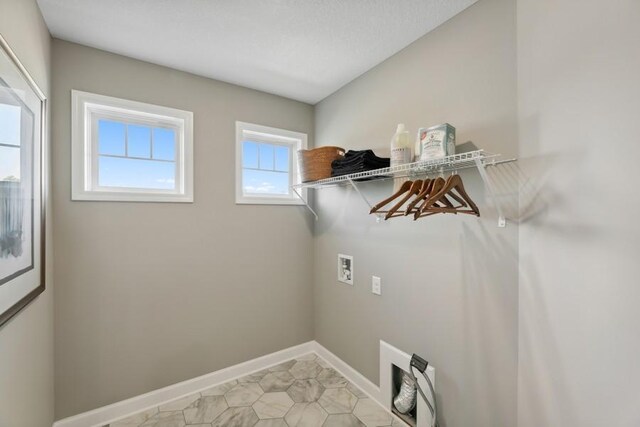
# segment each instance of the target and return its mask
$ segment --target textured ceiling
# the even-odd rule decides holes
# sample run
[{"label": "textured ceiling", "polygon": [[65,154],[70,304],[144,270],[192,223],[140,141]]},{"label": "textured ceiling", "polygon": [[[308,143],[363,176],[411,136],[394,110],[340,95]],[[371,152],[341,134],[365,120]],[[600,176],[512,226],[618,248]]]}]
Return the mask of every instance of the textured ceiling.
[{"label": "textured ceiling", "polygon": [[38,0],[39,4],[51,33],[55,37],[154,63],[314,104],[469,6],[478,0]]}]

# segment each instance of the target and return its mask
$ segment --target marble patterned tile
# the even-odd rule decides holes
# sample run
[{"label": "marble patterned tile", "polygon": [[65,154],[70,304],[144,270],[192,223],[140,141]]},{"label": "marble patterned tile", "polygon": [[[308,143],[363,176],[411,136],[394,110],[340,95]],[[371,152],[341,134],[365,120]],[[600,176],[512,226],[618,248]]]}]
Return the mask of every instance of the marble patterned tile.
[{"label": "marble patterned tile", "polygon": [[318,400],[318,403],[330,414],[351,413],[356,405],[358,398],[345,388],[337,388],[335,389],[327,389]]},{"label": "marble patterned tile", "polygon": [[303,402],[313,402],[317,401],[324,391],[325,389],[316,379],[307,379],[305,380],[296,380],[287,390],[287,392],[294,402],[300,403]]},{"label": "marble patterned tile", "polygon": [[285,391],[294,383],[295,379],[288,371],[279,371],[275,372],[271,372],[267,374],[260,380],[259,384],[265,392]]},{"label": "marble patterned tile", "polygon": [[165,412],[160,412],[155,415],[147,420],[147,421],[140,425],[140,427],[182,427],[186,426],[186,424],[182,411],[167,411]]},{"label": "marble patterned tile", "polygon": [[309,403],[295,403],[285,416],[284,418],[287,423],[290,427],[296,427],[296,426],[302,415],[304,409]]},{"label": "marble patterned tile", "polygon": [[229,406],[233,407],[242,406],[250,406],[263,395],[264,391],[257,383],[245,383],[243,384],[238,384],[228,391],[224,396]]},{"label": "marble patterned tile", "polygon": [[234,386],[238,384],[238,380],[234,380],[229,382],[209,388],[199,393],[203,396],[213,396],[224,395],[227,391],[231,390]]},{"label": "marble patterned tile", "polygon": [[312,353],[246,376],[173,401],[110,424],[106,427],[359,427],[405,426],[403,422],[392,416],[317,355]]},{"label": "marble patterned tile", "polygon": [[296,403],[286,415],[285,420],[290,427],[321,427],[328,416],[327,412],[316,402],[310,403]]},{"label": "marble patterned tile", "polygon": [[368,427],[376,427],[389,426],[393,423],[393,418],[390,413],[385,410],[376,402],[366,397],[365,399],[360,399],[353,410],[353,414]]},{"label": "marble patterned tile", "polygon": [[265,369],[265,370],[260,371],[250,374],[236,380],[240,383],[256,383],[260,381],[269,371]]},{"label": "marble patterned tile", "polygon": [[199,393],[196,393],[191,395],[177,399],[159,406],[159,411],[179,411],[184,409],[190,405],[201,397]]},{"label": "marble patterned tile", "polygon": [[277,418],[283,418],[288,411],[292,407],[294,403],[287,393],[283,392],[275,392],[273,393],[266,393],[259,398],[252,406],[254,410],[260,419]]},{"label": "marble patterned tile", "polygon": [[336,388],[343,387],[347,386],[348,382],[344,377],[332,368],[324,368],[317,377],[317,380],[326,388]]},{"label": "marble patterned tile", "polygon": [[296,360],[289,360],[291,361],[284,362],[280,364],[274,366],[268,369],[270,372],[285,371],[289,370],[296,362]]},{"label": "marble patterned tile", "polygon": [[316,360],[316,364],[317,363],[323,368],[331,368],[331,365],[325,360],[320,357],[319,356]]},{"label": "marble patterned tile", "polygon": [[212,427],[250,427],[255,425],[259,419],[254,410],[250,407],[234,407],[226,410],[217,418],[211,424]]},{"label": "marble patterned tile", "polygon": [[336,415],[329,415],[327,419],[323,425],[323,427],[365,427],[365,425],[352,414],[340,414]]},{"label": "marble patterned tile", "polygon": [[255,423],[255,427],[289,427],[285,421],[281,418],[276,418],[274,419],[270,419],[260,420],[256,425]]},{"label": "marble patterned tile", "polygon": [[205,396],[197,400],[183,411],[185,419],[188,424],[210,423],[225,411],[228,407],[227,403],[224,396]]},{"label": "marble patterned tile", "polygon": [[314,361],[308,360],[302,360],[304,361],[299,361],[288,371],[297,379],[306,379],[315,378],[321,372],[323,368]]},{"label": "marble patterned tile", "polygon": [[308,353],[297,358],[296,360],[301,361],[311,361],[316,360],[318,356],[314,353]]},{"label": "marble patterned tile", "polygon": [[368,398],[368,395],[366,394],[351,382],[348,382],[346,388],[350,391],[357,397],[360,399],[364,398]]},{"label": "marble patterned tile", "polygon": [[109,424],[109,427],[137,427],[139,426],[153,416],[158,413],[158,409],[159,408],[155,407],[150,409],[136,414]]}]

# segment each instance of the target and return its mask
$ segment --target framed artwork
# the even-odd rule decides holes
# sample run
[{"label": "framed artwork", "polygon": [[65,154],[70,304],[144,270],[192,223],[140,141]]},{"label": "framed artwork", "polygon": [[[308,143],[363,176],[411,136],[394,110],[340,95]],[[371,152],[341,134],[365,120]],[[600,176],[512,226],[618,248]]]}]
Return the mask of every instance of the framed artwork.
[{"label": "framed artwork", "polygon": [[353,257],[348,255],[338,254],[338,281],[348,284],[353,285]]},{"label": "framed artwork", "polygon": [[45,185],[43,154],[45,139],[46,98],[2,36],[0,34],[0,327],[44,291],[45,249],[44,211]]}]

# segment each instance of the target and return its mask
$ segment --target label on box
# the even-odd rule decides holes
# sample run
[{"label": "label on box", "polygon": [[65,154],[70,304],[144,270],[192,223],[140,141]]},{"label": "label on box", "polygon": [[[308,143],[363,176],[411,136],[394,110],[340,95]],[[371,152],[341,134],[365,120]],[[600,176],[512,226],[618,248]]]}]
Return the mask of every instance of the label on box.
[{"label": "label on box", "polygon": [[421,160],[425,160],[447,156],[447,145],[450,142],[445,140],[447,132],[444,130],[433,130],[421,132]]}]

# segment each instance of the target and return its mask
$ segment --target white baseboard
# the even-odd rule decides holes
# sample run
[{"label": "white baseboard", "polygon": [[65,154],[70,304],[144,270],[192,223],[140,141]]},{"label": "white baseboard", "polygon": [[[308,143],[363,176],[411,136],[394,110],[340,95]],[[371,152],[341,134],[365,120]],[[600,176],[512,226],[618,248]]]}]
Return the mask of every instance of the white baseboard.
[{"label": "white baseboard", "polygon": [[53,425],[53,427],[101,427],[114,421],[152,408],[168,402],[247,375],[312,352],[316,352],[316,341],[311,341],[273,353],[226,368],[134,397],[106,406],[57,421]]},{"label": "white baseboard", "polygon": [[356,370],[316,341],[312,341],[313,351],[319,356],[324,359],[336,369],[343,376],[374,400],[383,406],[380,390],[380,388]]}]

